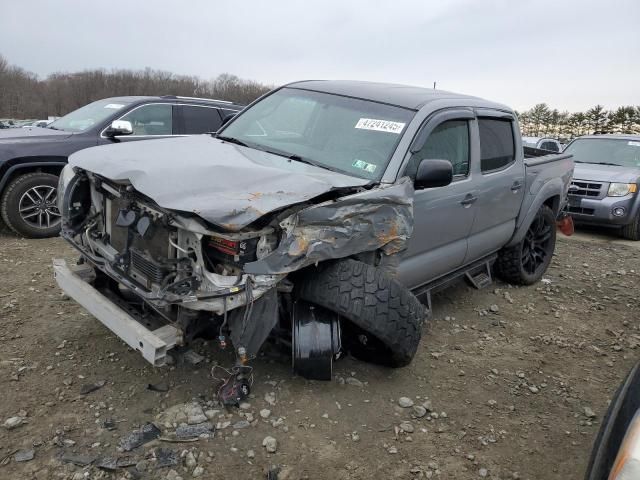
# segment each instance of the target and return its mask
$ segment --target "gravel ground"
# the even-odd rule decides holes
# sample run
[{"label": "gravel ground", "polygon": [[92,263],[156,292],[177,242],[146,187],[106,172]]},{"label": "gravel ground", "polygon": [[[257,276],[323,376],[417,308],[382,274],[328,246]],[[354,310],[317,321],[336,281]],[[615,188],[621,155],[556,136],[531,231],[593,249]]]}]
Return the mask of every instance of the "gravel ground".
[{"label": "gravel ground", "polygon": [[[256,363],[252,397],[243,408],[226,411],[213,403],[215,384],[209,371],[214,364],[228,365],[232,358],[202,340],[192,347],[205,358],[195,366],[178,358],[173,366],[155,369],[74,303],[64,298],[52,279],[51,257],[75,257],[61,239],[26,240],[0,233],[0,422],[8,421],[0,431],[0,478],[76,479],[121,478],[327,479],[414,478],[582,479],[590,448],[612,393],[639,354],[640,330],[637,318],[639,261],[637,246],[583,236],[559,242],[556,257],[542,284],[518,289],[499,283],[479,292],[461,283],[434,297],[434,317],[425,332],[415,361],[408,368],[389,370],[346,358],[337,363],[335,382],[312,382],[290,375],[289,358],[270,348]],[[130,451],[121,451],[128,434],[152,421],[162,431],[147,434],[160,437]],[[193,441],[175,442],[179,423],[197,424],[206,433]],[[207,434],[207,427],[218,426],[215,435]]]}]

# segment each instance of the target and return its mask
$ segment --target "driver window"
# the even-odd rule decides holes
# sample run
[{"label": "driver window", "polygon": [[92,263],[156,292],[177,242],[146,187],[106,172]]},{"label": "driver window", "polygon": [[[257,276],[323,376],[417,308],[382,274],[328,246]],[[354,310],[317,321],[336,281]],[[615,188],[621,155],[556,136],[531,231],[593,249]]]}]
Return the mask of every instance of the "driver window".
[{"label": "driver window", "polygon": [[121,120],[125,120],[131,122],[133,129],[133,135],[172,135],[173,131],[172,126],[172,104],[150,104],[135,109],[121,118]]},{"label": "driver window", "polygon": [[469,172],[469,128],[467,120],[450,120],[442,123],[435,128],[431,133],[420,150],[412,155],[404,173],[414,179],[419,163],[425,159],[441,159],[450,161],[452,163],[454,176],[466,176]]}]

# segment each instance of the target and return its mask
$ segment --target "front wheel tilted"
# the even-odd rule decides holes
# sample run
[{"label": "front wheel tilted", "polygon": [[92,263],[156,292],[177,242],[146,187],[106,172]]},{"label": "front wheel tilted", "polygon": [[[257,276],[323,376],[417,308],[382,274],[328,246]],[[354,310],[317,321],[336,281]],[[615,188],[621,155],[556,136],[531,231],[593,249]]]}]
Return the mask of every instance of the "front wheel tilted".
[{"label": "front wheel tilted", "polygon": [[402,367],[408,365],[415,355],[421,338],[422,327],[426,317],[426,309],[412,293],[384,270],[352,259],[344,259],[333,262],[327,262],[307,271],[297,284],[297,294],[299,298],[339,315],[342,322],[342,346],[355,357],[362,360],[391,367]]},{"label": "front wheel tilted", "polygon": [[524,285],[530,285],[540,280],[546,271],[551,261],[555,247],[556,239],[556,220],[553,212],[548,206],[543,205],[536,214],[523,239],[516,245],[503,249],[499,254],[495,266],[496,274],[502,279],[510,283]]}]

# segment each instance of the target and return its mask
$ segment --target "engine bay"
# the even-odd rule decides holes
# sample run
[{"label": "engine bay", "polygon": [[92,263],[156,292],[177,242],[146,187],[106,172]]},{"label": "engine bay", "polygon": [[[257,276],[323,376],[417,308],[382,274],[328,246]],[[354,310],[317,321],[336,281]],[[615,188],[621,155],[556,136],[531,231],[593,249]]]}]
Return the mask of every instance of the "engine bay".
[{"label": "engine bay", "polygon": [[[177,307],[220,315],[246,304],[247,296],[241,294],[249,288],[253,302],[282,279],[284,275],[247,275],[242,268],[245,263],[260,259],[272,251],[278,239],[272,227],[240,232],[214,232],[201,225],[199,231],[193,231],[194,218],[180,218],[176,213],[166,211],[128,185],[111,182],[87,172],[81,172],[66,189],[63,204],[65,211],[65,222],[62,235],[99,269],[133,291],[157,309],[162,309],[165,316],[174,320],[178,319]],[[184,223],[190,224],[190,230],[184,229]]]}]

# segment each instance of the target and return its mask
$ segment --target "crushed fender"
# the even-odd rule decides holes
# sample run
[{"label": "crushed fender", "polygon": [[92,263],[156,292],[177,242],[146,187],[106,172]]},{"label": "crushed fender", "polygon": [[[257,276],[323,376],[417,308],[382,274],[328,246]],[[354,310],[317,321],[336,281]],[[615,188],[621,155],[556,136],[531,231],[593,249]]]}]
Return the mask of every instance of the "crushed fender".
[{"label": "crushed fender", "polygon": [[325,260],[341,258],[360,253],[380,249],[387,255],[393,255],[404,250],[413,230],[413,186],[409,178],[405,178],[399,183],[361,192],[332,201],[301,210],[284,222],[286,235],[275,250],[260,260],[246,264],[244,268],[245,272],[251,274],[281,274],[288,273]]}]

